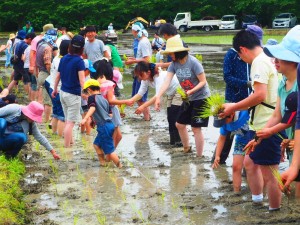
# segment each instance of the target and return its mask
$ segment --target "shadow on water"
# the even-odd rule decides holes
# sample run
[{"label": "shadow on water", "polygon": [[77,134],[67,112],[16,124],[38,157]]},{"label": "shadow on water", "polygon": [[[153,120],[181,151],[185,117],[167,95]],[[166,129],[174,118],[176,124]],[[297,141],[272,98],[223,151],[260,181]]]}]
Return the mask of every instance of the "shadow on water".
[{"label": "shadow on water", "polygon": [[[102,224],[194,224],[223,224],[290,224],[298,222],[300,210],[296,201],[290,201],[288,206],[286,197],[283,198],[282,210],[271,215],[267,213],[267,205],[257,209],[251,205],[251,197],[244,178],[240,195],[232,192],[231,170],[232,156],[227,160],[227,164],[212,172],[210,161],[220,132],[212,126],[212,119],[207,128],[203,128],[205,143],[203,158],[197,158],[194,150],[192,154],[183,154],[181,148],[172,148],[168,143],[168,127],[165,108],[156,113],[151,107],[152,120],[148,122],[144,121],[140,115],[135,115],[134,111],[137,106],[125,108],[126,116],[121,127],[123,138],[116,151],[122,160],[124,167],[119,170],[112,165],[108,167],[100,167],[92,146],[93,137],[82,134],[76,129],[76,144],[70,149],[63,149],[63,140],[50,134],[45,125],[41,125],[41,129],[51,141],[63,159],[57,162],[52,160],[48,154],[33,141],[25,161],[27,170],[23,185],[27,195],[25,199],[29,207],[33,209],[33,214],[31,224],[56,225],[83,224],[87,225]],[[224,92],[224,84],[222,72],[222,63],[225,52],[230,47],[191,45],[192,54],[203,54],[203,64],[210,87],[213,92]],[[125,87],[122,91],[123,98],[130,98],[132,78],[129,69],[125,70],[123,83]],[[119,47],[120,54],[132,54],[132,50],[122,43]],[[195,150],[195,145],[190,127],[189,130],[190,142]],[[127,40],[126,45],[132,46]],[[149,95],[153,95],[152,89]]]}]

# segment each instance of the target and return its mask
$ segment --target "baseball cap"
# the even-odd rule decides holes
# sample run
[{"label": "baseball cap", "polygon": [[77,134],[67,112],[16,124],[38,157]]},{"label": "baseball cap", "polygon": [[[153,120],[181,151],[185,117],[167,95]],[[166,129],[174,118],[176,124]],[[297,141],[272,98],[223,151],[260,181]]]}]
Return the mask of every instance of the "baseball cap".
[{"label": "baseball cap", "polygon": [[71,45],[75,48],[83,48],[85,43],[84,37],[80,35],[76,35],[72,38],[71,43]]},{"label": "baseball cap", "polygon": [[288,124],[292,124],[296,121],[297,107],[297,97],[298,93],[295,91],[296,92],[291,92],[287,97],[285,101],[285,110],[284,115],[281,121],[283,123]]},{"label": "baseball cap", "polygon": [[26,35],[26,32],[23,30],[19,30],[17,34],[17,38],[22,40],[25,39]]},{"label": "baseball cap", "polygon": [[263,38],[263,30],[261,29],[262,28],[256,25],[248,25],[246,29],[248,31],[254,34],[258,37],[259,40],[262,40]]},{"label": "baseball cap", "polygon": [[273,57],[282,60],[299,63],[300,61],[300,25],[297,25],[289,31],[283,39],[282,42],[277,45],[270,46],[266,46],[264,49],[265,54],[269,56],[269,57]]},{"label": "baseball cap", "polygon": [[26,24],[31,25],[31,22],[29,21],[27,21]]},{"label": "baseball cap", "polygon": [[118,88],[123,89],[124,87],[122,83],[123,76],[122,75],[119,70],[114,69],[113,72],[113,79],[116,83],[118,87]]},{"label": "baseball cap", "polygon": [[93,66],[92,62],[90,60],[86,59],[84,59],[85,68],[89,70],[91,72],[96,72],[95,68]]},{"label": "baseball cap", "polygon": [[100,86],[100,84],[98,80],[92,79],[87,80],[84,84],[84,89],[83,87],[84,90],[91,86],[101,87]]}]

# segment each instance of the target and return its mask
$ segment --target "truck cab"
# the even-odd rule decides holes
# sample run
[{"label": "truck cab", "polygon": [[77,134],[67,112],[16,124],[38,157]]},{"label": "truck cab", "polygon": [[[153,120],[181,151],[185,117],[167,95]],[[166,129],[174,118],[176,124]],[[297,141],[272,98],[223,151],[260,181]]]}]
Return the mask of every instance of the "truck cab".
[{"label": "truck cab", "polygon": [[188,25],[191,20],[191,14],[190,12],[186,12],[184,13],[177,13],[177,14],[174,20],[174,25],[176,28],[182,32],[186,32],[188,27]]}]

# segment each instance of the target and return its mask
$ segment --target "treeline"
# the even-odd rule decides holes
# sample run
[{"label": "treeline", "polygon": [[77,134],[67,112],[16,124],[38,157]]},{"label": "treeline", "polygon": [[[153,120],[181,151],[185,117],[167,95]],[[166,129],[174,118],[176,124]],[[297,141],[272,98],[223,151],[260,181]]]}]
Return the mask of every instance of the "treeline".
[{"label": "treeline", "polygon": [[134,0],[2,0],[0,3],[0,31],[14,31],[24,26],[26,21],[30,21],[36,30],[41,30],[44,23],[52,23],[56,26],[60,25],[65,26],[72,30],[77,30],[85,25],[90,24],[96,25],[101,29],[106,29],[109,23],[112,22],[115,28],[120,29],[125,28],[126,24],[133,18],[138,16],[142,17],[150,22],[158,18],[165,19],[172,22],[177,12],[191,11],[192,15],[192,20],[200,19],[205,16],[213,16],[220,19],[222,15],[229,14],[235,14],[241,16],[244,14],[256,14],[260,20],[260,23],[264,26],[270,26],[275,15],[282,12],[290,12],[296,14],[300,19],[300,6],[299,1],[295,0],[204,0],[174,0],[170,1],[166,0],[142,0],[138,1]]}]

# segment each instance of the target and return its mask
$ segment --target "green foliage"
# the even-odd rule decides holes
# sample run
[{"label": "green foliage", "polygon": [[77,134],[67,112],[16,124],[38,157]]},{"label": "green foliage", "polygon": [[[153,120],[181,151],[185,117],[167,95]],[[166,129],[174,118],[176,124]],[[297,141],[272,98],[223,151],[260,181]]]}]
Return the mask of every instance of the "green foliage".
[{"label": "green foliage", "polygon": [[208,98],[207,98],[205,103],[202,108],[203,109],[200,115],[198,116],[201,118],[206,118],[210,116],[217,116],[221,111],[222,113],[222,106],[225,102],[225,98],[224,96],[219,94],[220,93],[217,93],[212,95]]},{"label": "green foliage", "polygon": [[23,192],[19,186],[19,182],[22,176],[25,172],[25,168],[24,164],[17,159],[7,160],[4,156],[0,156],[0,216],[0,224],[24,224],[25,212],[25,205],[22,200]]}]

